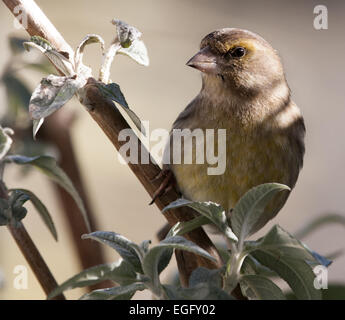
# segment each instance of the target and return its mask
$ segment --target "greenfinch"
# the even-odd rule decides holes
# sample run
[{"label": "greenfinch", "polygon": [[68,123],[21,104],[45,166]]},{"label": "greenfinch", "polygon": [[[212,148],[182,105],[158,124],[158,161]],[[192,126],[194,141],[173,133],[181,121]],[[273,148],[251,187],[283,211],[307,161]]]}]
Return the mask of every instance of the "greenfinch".
[{"label": "greenfinch", "polygon": [[[169,141],[165,151],[170,161],[163,166],[164,170],[169,170],[173,173],[179,190],[185,198],[194,201],[211,201],[219,204],[231,215],[231,210],[240,198],[251,188],[264,183],[275,182],[294,187],[303,163],[305,127],[303,118],[299,109],[292,100],[280,57],[270,44],[257,34],[246,30],[231,28],[224,28],[211,33],[202,39],[199,52],[188,61],[187,65],[201,71],[202,79],[202,87],[200,92],[179,115],[173,125]],[[205,133],[207,129],[226,129],[225,154],[225,165],[222,174],[209,174],[210,163],[197,163],[196,145],[192,132],[196,129]],[[263,217],[255,228],[258,230],[277,214],[288,198],[290,192],[283,192],[276,195],[266,208]],[[174,163],[172,154],[178,152],[184,155],[185,151],[184,147],[188,140],[192,141],[193,163]],[[189,128],[191,134],[185,134],[183,144],[176,147],[173,142],[173,132]],[[215,134],[213,143],[216,139],[214,150],[220,150]]]}]

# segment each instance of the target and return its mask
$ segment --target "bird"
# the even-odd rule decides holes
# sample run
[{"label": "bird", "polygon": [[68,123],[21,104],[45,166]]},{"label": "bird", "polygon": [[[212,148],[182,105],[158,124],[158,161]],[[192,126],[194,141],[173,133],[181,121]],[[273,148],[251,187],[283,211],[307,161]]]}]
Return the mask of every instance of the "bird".
[{"label": "bird", "polygon": [[[223,28],[210,33],[202,39],[199,50],[186,64],[200,71],[202,79],[201,90],[197,95],[178,116],[173,124],[169,140],[165,148],[165,162],[163,168],[165,179],[156,197],[173,179],[182,197],[192,201],[211,201],[221,205],[230,216],[232,209],[243,195],[252,188],[261,184],[273,182],[284,184],[292,189],[295,185],[300,171],[303,165],[305,128],[304,120],[300,110],[292,100],[281,59],[278,53],[269,43],[256,33],[238,28]],[[225,154],[225,168],[222,174],[209,174],[208,169],[210,165],[206,163],[196,163],[196,144],[192,143],[193,163],[174,163],[171,154],[175,152],[185,153],[184,145],[188,139],[193,140],[193,134],[184,136],[184,144],[175,147],[173,143],[173,131],[201,129],[204,134],[209,129],[226,129]],[[276,195],[265,208],[263,216],[253,231],[257,231],[276,215],[285,204],[291,192],[283,192]]]}]

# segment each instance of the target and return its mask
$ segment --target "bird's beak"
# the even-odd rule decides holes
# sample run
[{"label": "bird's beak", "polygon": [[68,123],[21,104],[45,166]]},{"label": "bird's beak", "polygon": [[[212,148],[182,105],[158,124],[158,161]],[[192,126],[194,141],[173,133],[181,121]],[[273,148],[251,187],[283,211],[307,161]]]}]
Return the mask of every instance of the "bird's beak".
[{"label": "bird's beak", "polygon": [[197,69],[202,72],[207,73],[216,74],[217,72],[217,67],[216,58],[214,54],[209,48],[208,46],[207,46],[202,49],[189,60],[186,64],[186,65]]}]

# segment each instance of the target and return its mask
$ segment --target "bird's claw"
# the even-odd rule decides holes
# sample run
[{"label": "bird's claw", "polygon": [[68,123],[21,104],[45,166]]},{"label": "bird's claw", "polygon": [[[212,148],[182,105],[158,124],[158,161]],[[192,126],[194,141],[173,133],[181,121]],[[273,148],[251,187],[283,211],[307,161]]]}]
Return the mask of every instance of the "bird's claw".
[{"label": "bird's claw", "polygon": [[149,205],[153,204],[157,198],[163,195],[174,188],[176,184],[176,181],[172,171],[168,169],[163,169],[158,175],[154,177],[151,181],[155,181],[159,179],[163,178],[163,180],[159,187],[154,193],[151,201]]}]

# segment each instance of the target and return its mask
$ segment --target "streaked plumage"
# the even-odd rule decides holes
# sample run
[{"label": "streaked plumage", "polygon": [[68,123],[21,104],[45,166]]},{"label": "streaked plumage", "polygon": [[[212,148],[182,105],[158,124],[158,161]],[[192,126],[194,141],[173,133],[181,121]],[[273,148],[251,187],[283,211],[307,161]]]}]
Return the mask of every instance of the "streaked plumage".
[{"label": "streaked plumage", "polygon": [[[249,31],[227,28],[210,33],[201,41],[201,51],[190,60],[188,64],[202,71],[202,90],[178,117],[173,125],[173,129],[194,128],[209,129],[227,129],[226,170],[223,175],[207,175],[208,164],[172,164],[168,166],[174,174],[179,188],[185,198],[196,201],[213,201],[219,203],[227,210],[231,209],[243,194],[251,188],[262,183],[273,182],[283,183],[293,188],[303,163],[305,126],[300,111],[291,99],[280,58],[275,50],[261,37]],[[262,220],[262,225],[275,216],[287,199],[288,193],[284,192],[278,195],[266,209],[266,219]],[[245,49],[245,55],[238,57],[243,52],[238,47]]]}]

